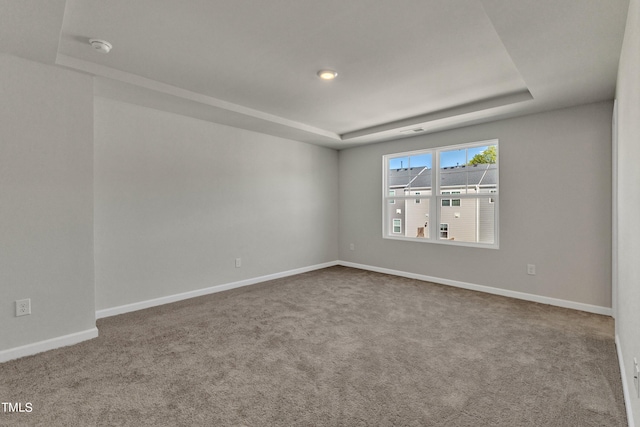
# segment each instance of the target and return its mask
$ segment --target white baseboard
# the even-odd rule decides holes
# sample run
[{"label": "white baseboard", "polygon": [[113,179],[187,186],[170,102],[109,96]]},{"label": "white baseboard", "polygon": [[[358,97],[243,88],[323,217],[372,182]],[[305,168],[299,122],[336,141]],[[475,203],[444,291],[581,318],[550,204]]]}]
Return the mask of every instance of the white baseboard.
[{"label": "white baseboard", "polygon": [[425,281],[514,298],[588,312],[611,316],[612,312],[611,308],[592,305],[547,297],[464,282],[457,281],[401,271],[343,261],[333,261],[325,263],[239,281],[214,286],[191,291],[114,307],[96,311],[96,319],[108,317],[166,304],[201,296],[281,278],[338,265],[383,273]]},{"label": "white baseboard", "polygon": [[[334,261],[325,263],[258,277],[168,296],[115,307],[96,311],[96,319],[107,317],[170,303],[272,280],[291,276],[338,265],[372,271],[462,288],[546,304],[599,314],[611,316],[613,312],[611,308],[597,306],[535,295],[435,277],[343,261]],[[46,340],[6,350],[0,351],[0,363],[49,350],[79,343],[94,338],[98,337],[98,328],[93,328],[88,330]],[[622,375],[625,397],[627,408],[631,407],[628,402],[629,396],[626,377]],[[621,353],[619,347],[618,339],[616,335],[621,372],[623,367]],[[629,427],[634,427],[631,417]]]},{"label": "white baseboard", "polygon": [[100,310],[96,311],[96,319],[108,317],[148,308],[175,302],[201,296],[251,285],[271,280],[287,277],[337,265],[337,261],[324,263],[282,272],[239,281],[205,288],[187,292],[124,305]]},{"label": "white baseboard", "polygon": [[0,363],[19,358],[32,355],[46,351],[75,344],[98,337],[98,329],[95,327],[91,329],[38,342],[6,350],[0,351]]},{"label": "white baseboard", "polygon": [[343,261],[337,261],[338,265],[372,271],[387,274],[420,280],[471,290],[509,297],[524,300],[583,311],[603,315],[612,316],[612,309],[607,307],[598,306],[542,296],[497,288],[435,277],[401,271],[378,267]]},{"label": "white baseboard", "polygon": [[635,427],[631,405],[631,397],[629,385],[627,381],[626,368],[623,360],[622,349],[619,338],[618,334],[616,334],[615,337],[616,348],[617,352],[621,376],[622,382],[623,391],[628,423],[628,427]]}]

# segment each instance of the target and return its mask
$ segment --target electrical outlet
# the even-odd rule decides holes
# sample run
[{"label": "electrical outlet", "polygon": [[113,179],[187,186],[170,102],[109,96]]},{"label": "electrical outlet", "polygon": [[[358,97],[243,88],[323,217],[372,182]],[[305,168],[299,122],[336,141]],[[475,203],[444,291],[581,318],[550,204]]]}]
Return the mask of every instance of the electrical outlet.
[{"label": "electrical outlet", "polygon": [[235,261],[235,266],[236,268],[240,268],[242,264],[241,259],[242,258],[236,258]]},{"label": "electrical outlet", "polygon": [[16,317],[22,316],[29,315],[31,314],[31,310],[30,299],[24,299],[20,300],[16,300],[15,302],[16,306],[15,308],[16,312]]},{"label": "electrical outlet", "polygon": [[536,266],[533,264],[528,264],[527,267],[527,274],[530,275],[535,275],[536,273]]},{"label": "electrical outlet", "polygon": [[633,359],[634,363],[634,372],[633,370],[634,378],[634,384],[636,391],[637,398],[638,397],[640,397],[640,369],[636,358]]},{"label": "electrical outlet", "polygon": [[355,245],[354,243],[350,243],[350,250],[353,251],[355,250]]}]

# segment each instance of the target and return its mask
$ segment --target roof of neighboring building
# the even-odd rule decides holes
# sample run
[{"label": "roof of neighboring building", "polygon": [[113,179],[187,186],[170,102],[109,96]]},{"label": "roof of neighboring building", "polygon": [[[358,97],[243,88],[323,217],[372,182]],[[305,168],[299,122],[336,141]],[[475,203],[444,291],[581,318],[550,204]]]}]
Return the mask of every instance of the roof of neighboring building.
[{"label": "roof of neighboring building", "polygon": [[[477,165],[467,165],[448,167],[442,168],[440,173],[441,181],[440,186],[445,187],[487,185],[495,185],[497,181],[497,169],[496,164],[479,164]],[[425,167],[412,168],[390,169],[388,177],[388,184],[390,188],[431,188],[431,175],[430,170]]]}]

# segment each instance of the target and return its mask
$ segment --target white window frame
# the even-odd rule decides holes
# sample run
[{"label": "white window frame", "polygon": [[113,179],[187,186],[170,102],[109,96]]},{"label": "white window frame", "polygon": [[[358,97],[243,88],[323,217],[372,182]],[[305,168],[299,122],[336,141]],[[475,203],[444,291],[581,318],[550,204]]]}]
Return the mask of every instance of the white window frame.
[{"label": "white window frame", "polygon": [[[398,218],[393,218],[392,221],[392,233],[397,234],[401,234],[402,232],[402,219]],[[398,223],[397,227],[399,227],[399,231],[395,232],[396,226],[396,220]]]},{"label": "white window frame", "polygon": [[[427,243],[431,243],[494,249],[499,249],[499,143],[498,139],[493,139],[474,142],[406,152],[392,153],[383,156],[382,160],[383,174],[383,210],[382,214],[383,220],[383,238],[387,239],[417,241]],[[496,186],[494,191],[483,193],[456,194],[455,200],[460,200],[460,205],[464,204],[463,199],[476,199],[487,198],[494,206],[494,243],[469,242],[458,240],[450,240],[451,228],[450,223],[447,232],[447,239],[440,238],[440,228],[442,213],[442,200],[449,199],[449,207],[459,208],[461,206],[453,206],[452,199],[453,191],[449,190],[441,192],[440,183],[440,154],[447,151],[494,145],[498,148],[496,162],[497,167]],[[388,184],[389,159],[416,156],[431,153],[432,163],[430,171],[432,187],[430,192],[421,192],[419,199],[429,199],[429,212],[431,219],[428,223],[428,229],[424,233],[431,237],[422,237],[418,238],[393,232],[393,224],[389,216],[391,212],[388,208],[391,199],[403,201],[410,199],[417,199],[416,194],[411,195],[406,192],[404,196],[390,196],[390,190]]]}]

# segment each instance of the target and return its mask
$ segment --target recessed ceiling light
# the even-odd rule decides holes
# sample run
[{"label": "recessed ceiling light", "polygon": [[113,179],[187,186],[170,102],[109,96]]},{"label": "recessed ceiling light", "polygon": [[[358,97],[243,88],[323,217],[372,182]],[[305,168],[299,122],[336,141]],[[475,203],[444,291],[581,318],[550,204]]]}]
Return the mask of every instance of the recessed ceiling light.
[{"label": "recessed ceiling light", "polygon": [[323,70],[319,70],[317,74],[321,79],[326,80],[332,80],[336,78],[338,74],[337,72],[332,70],[325,69]]},{"label": "recessed ceiling light", "polygon": [[94,49],[99,52],[104,53],[108,53],[112,49],[112,45],[108,42],[103,40],[97,39],[90,39],[89,42]]}]

